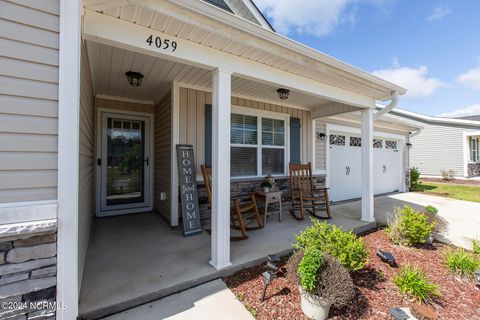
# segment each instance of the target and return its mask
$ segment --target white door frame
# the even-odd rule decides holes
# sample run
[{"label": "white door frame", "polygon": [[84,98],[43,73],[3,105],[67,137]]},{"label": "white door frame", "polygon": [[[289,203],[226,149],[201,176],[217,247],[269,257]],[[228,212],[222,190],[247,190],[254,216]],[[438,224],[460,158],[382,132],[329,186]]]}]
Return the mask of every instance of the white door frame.
[{"label": "white door frame", "polygon": [[102,169],[106,164],[106,160],[103,160],[106,151],[101,147],[105,144],[103,131],[104,131],[107,117],[117,117],[132,120],[138,120],[145,121],[145,155],[149,157],[149,164],[146,168],[145,177],[145,200],[143,204],[120,205],[113,207],[109,210],[105,210],[104,197],[106,190],[106,184],[101,182],[105,180],[106,170],[102,170],[97,164],[96,169],[96,215],[101,217],[115,215],[139,212],[153,211],[154,187],[154,117],[152,113],[147,113],[101,108],[97,108],[96,124],[96,144],[95,148],[96,152],[95,159],[102,158]]}]

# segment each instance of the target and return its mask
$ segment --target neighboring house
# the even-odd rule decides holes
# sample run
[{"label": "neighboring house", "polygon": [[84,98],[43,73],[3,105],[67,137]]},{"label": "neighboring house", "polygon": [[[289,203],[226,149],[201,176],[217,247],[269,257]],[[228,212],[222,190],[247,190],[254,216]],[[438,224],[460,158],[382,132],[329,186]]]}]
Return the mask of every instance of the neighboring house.
[{"label": "neighboring house", "polygon": [[413,125],[422,128],[416,132],[412,132],[410,136],[410,167],[418,167],[423,177],[424,176],[442,177],[442,170],[453,170],[456,177],[475,177],[480,176],[480,158],[479,151],[480,129],[480,122],[474,116],[467,119],[459,119],[428,116],[400,109],[396,109],[389,113],[398,119],[407,121]]},{"label": "neighboring house", "polygon": [[[330,186],[334,201],[361,197],[362,221],[374,221],[373,200],[375,194],[405,189],[407,133],[417,126],[374,116],[376,102],[404,94],[404,89],[275,33],[251,0],[153,0],[149,1],[69,0],[30,1],[11,0],[0,3],[0,299],[57,299],[64,307],[57,308],[57,319],[75,319],[78,314],[79,293],[93,218],[157,210],[171,227],[179,226],[179,197],[176,150],[178,144],[193,145],[197,174],[200,164],[212,164],[213,182],[211,265],[218,270],[230,266],[230,191],[257,184],[267,173],[276,176],[279,184],[288,185],[288,162],[313,162],[318,179]],[[355,111],[360,115],[353,118],[344,114]]]}]

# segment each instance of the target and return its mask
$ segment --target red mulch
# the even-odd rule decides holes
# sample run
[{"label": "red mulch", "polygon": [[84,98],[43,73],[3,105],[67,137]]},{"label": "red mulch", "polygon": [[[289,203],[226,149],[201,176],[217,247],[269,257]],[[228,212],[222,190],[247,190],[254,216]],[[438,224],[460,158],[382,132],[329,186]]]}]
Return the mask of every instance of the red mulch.
[{"label": "red mulch", "polygon": [[[357,290],[357,295],[354,301],[347,307],[339,310],[334,308],[330,310],[329,319],[392,319],[388,314],[389,308],[399,306],[409,306],[412,302],[400,293],[391,279],[398,272],[398,268],[393,268],[382,262],[376,255],[377,248],[392,252],[401,266],[405,262],[418,265],[431,280],[440,285],[442,295],[441,299],[432,305],[439,319],[457,319],[480,320],[480,290],[473,283],[448,274],[442,263],[442,250],[447,246],[436,242],[431,246],[425,246],[414,248],[410,248],[393,245],[383,231],[379,230],[364,235],[365,242],[370,252],[370,260],[367,268],[351,274]],[[261,273],[267,270],[264,263],[262,265],[246,269],[234,275],[224,279],[227,285],[252,313],[258,319],[273,320],[286,320],[307,319],[303,314],[300,307],[300,299],[297,288],[285,276],[283,267],[279,272],[278,276],[268,288],[266,301],[260,302],[263,285]]]},{"label": "red mulch", "polygon": [[480,186],[480,180],[473,180],[459,179],[445,180],[438,178],[421,178],[420,181],[423,182],[428,182],[441,183],[450,184],[469,185],[476,185]]}]

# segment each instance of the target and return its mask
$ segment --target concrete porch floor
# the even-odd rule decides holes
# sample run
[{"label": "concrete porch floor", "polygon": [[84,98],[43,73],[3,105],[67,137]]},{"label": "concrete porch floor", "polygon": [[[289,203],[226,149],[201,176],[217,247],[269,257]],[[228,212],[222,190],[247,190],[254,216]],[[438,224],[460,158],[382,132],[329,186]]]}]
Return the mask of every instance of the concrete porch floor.
[{"label": "concrete porch floor", "polygon": [[[128,309],[166,296],[225,275],[231,274],[243,268],[263,262],[268,254],[285,253],[291,249],[295,234],[311,224],[309,217],[303,221],[294,220],[288,212],[288,208],[284,206],[282,223],[278,221],[278,215],[270,216],[264,229],[249,232],[250,239],[231,243],[231,267],[218,271],[209,265],[210,253],[210,236],[205,232],[196,236],[184,238],[181,229],[174,230],[156,213],[145,213],[95,219],[87,256],[80,296],[79,311],[80,319],[96,319]],[[375,225],[360,221],[360,202],[356,201],[332,206],[333,219],[327,221],[346,229],[353,229],[358,233],[373,227]]]}]

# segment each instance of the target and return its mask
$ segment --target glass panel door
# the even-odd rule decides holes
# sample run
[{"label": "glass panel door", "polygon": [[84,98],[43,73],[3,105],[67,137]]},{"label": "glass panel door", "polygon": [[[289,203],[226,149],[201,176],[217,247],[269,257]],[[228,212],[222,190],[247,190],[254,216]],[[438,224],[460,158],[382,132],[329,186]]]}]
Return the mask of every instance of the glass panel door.
[{"label": "glass panel door", "polygon": [[145,181],[144,172],[145,137],[145,122],[141,121],[111,118],[107,119],[107,193],[106,198],[107,202],[107,206],[123,204],[140,203],[144,202],[145,195],[144,184]]},{"label": "glass panel door", "polygon": [[152,151],[150,132],[150,118],[142,116],[110,113],[102,113],[101,122],[102,127],[100,140],[101,144],[99,151],[99,164],[100,168],[99,177],[100,181],[99,210],[98,215],[103,216],[138,212],[151,210],[152,171],[149,156]]}]

